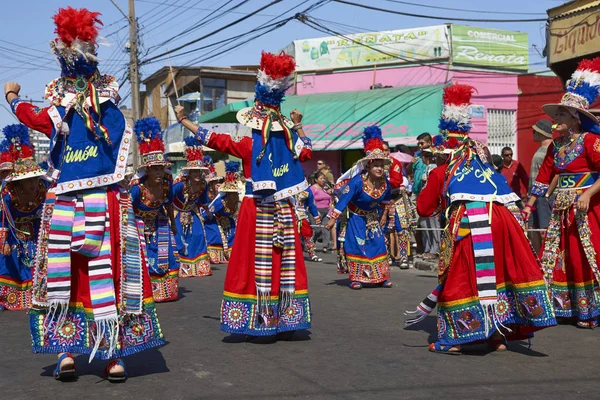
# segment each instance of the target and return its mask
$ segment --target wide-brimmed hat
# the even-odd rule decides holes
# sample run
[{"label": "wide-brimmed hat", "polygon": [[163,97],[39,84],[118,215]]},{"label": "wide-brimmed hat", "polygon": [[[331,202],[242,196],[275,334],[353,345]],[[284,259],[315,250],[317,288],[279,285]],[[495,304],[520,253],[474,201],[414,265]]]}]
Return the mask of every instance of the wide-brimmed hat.
[{"label": "wide-brimmed hat", "polygon": [[552,122],[548,120],[543,119],[536,122],[536,124],[532,126],[532,129],[536,132],[542,135],[547,138],[551,139],[553,136]]},{"label": "wide-brimmed hat", "polygon": [[13,164],[12,173],[5,179],[8,182],[38,177],[48,178],[46,171],[39,166],[35,159],[35,151],[33,146],[30,141],[29,130],[25,125],[19,124],[15,124],[4,127],[3,131],[5,138],[0,148],[6,148]]},{"label": "wide-brimmed hat", "polygon": [[578,114],[583,130],[589,132],[600,134],[600,128],[597,117],[592,114],[589,110],[590,106],[597,100],[600,88],[600,57],[591,60],[587,59],[582,60],[578,65],[576,71],[572,74],[571,79],[567,81],[566,92],[559,103],[546,104],[542,106],[542,110],[552,118],[555,118],[560,106]]},{"label": "wide-brimmed hat", "polygon": [[135,122],[134,129],[138,143],[141,160],[139,168],[144,168],[156,165],[169,166],[172,164],[167,159],[165,153],[165,148],[162,136],[163,134],[159,121],[154,117],[147,117],[138,120]]},{"label": "wide-brimmed hat", "polygon": [[260,67],[257,76],[257,82],[255,86],[255,91],[254,106],[245,108],[238,111],[236,118],[240,123],[253,129],[263,130],[267,136],[270,131],[280,131],[284,130],[288,131],[294,126],[293,122],[281,114],[280,110],[280,106],[285,96],[285,92],[291,85],[293,75],[296,65],[293,57],[282,52],[278,55],[267,52],[262,52],[261,56]]},{"label": "wide-brimmed hat", "polygon": [[391,159],[385,154],[383,138],[381,129],[377,126],[374,125],[364,128],[362,140],[363,138],[364,151],[366,155],[360,161],[384,160],[387,163],[391,163]]},{"label": "wide-brimmed hat", "polygon": [[230,192],[239,192],[238,182],[239,178],[240,162],[228,160],[229,161],[225,161],[225,179],[219,188],[219,192],[225,193]]}]

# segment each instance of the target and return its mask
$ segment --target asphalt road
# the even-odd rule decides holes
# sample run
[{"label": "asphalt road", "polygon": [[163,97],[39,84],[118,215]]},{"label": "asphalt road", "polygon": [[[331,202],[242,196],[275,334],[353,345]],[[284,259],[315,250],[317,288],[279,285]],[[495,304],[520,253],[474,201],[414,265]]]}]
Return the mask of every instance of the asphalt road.
[{"label": "asphalt road", "polygon": [[435,273],[413,270],[403,271],[394,268],[392,272],[393,288],[366,288],[355,292],[346,287],[347,280],[336,274],[333,256],[327,255],[324,264],[308,263],[314,328],[301,334],[292,342],[273,342],[264,339],[251,342],[233,340],[219,330],[219,308],[226,266],[217,267],[212,277],[181,280],[182,298],[177,302],[158,305],[159,318],[168,344],[161,349],[142,353],[125,359],[131,379],[123,384],[112,384],[100,378],[104,365],[100,362],[87,363],[87,356],[77,356],[78,381],[65,383],[56,381],[50,376],[57,360],[54,355],[35,355],[31,353],[27,314],[19,312],[0,312],[0,399],[166,399],[279,399],[296,398],[319,399],[482,399],[513,398],[544,399],[565,398],[580,394],[598,399],[597,380],[599,332],[563,325],[538,332],[530,351],[525,343],[510,343],[508,353],[487,353],[484,347],[472,347],[467,354],[456,356],[434,354],[427,351],[427,344],[435,339],[435,317],[431,316],[414,329],[403,330],[403,310],[414,307],[436,285]]}]

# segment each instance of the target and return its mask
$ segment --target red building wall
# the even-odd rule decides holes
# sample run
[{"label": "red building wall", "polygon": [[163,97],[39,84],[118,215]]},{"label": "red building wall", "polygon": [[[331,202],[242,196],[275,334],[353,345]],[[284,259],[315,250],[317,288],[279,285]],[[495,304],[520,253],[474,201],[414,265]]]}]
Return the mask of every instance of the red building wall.
[{"label": "red building wall", "polygon": [[564,91],[561,81],[558,77],[527,75],[519,75],[517,84],[519,90],[517,112],[517,137],[518,149],[517,160],[529,171],[534,153],[539,148],[539,144],[533,141],[533,135],[531,126],[541,119],[553,120],[542,111],[541,106],[548,103],[559,103]]}]

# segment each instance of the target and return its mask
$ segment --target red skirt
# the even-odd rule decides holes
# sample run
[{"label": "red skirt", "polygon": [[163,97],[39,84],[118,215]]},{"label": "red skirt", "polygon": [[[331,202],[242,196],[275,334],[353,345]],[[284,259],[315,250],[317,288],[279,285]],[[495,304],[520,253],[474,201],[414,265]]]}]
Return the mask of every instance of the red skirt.
[{"label": "red skirt", "polygon": [[312,228],[308,219],[304,219],[301,221],[300,234],[304,239],[312,238],[313,234],[313,232]]},{"label": "red skirt", "polygon": [[[55,353],[68,352],[86,354],[91,354],[95,342],[92,336],[92,328],[95,324],[93,317],[88,270],[88,258],[80,254],[71,252],[71,292],[68,311],[65,322],[61,327],[57,327],[53,319],[46,320],[47,309],[34,307],[30,312],[30,324],[34,353]],[[116,354],[108,357],[108,347],[101,344],[94,358],[105,359],[122,357],[165,344],[156,313],[148,269],[145,263],[146,257],[142,257],[143,301],[142,314],[131,316],[119,316],[119,331]],[[118,190],[108,189],[107,195],[110,226],[112,272],[117,305],[120,305],[121,262],[120,209]]]},{"label": "red skirt", "polygon": [[[438,341],[444,344],[464,344],[488,339],[500,326],[508,327],[512,332],[501,328],[501,333],[509,340],[519,340],[530,337],[534,331],[557,324],[555,318],[539,263],[521,227],[511,212],[501,205],[494,203],[492,210],[492,234],[498,303],[493,316],[485,312],[479,302],[472,239],[470,233],[453,243],[453,255],[444,285],[438,300]],[[461,222],[459,216],[451,225]],[[486,319],[489,329],[487,335],[485,331]]]},{"label": "red skirt", "polygon": [[[269,315],[258,314],[257,306],[257,290],[255,282],[255,253],[256,249],[257,199],[245,197],[242,202],[239,213],[236,231],[235,243],[229,261],[224,287],[224,293],[221,309],[221,329],[227,333],[260,336],[274,335],[280,332],[311,328],[310,304],[308,294],[308,286],[306,270],[298,232],[294,228],[295,254],[295,291],[290,307],[279,313],[279,286],[282,249],[273,246],[272,259],[271,297],[268,301]],[[297,227],[295,216],[293,216],[293,224]]]}]

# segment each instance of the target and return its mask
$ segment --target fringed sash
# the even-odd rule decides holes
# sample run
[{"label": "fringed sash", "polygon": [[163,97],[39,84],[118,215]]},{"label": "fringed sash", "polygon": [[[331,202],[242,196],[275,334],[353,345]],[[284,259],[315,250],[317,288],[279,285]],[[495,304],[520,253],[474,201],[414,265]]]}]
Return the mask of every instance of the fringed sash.
[{"label": "fringed sash", "polygon": [[121,189],[120,194],[120,210],[121,228],[120,232],[121,240],[121,265],[120,312],[122,315],[133,314],[138,315],[142,313],[143,301],[143,280],[142,257],[146,255],[143,225],[142,220],[136,220],[130,197],[125,189]]},{"label": "fringed sash", "polygon": [[280,312],[288,308],[295,292],[295,258],[294,227],[291,207],[288,202],[279,202],[277,203],[266,203],[257,205],[256,247],[255,254],[255,280],[257,291],[257,305],[259,313],[265,313],[271,296],[272,282],[272,259],[273,247],[279,247],[283,249],[282,253],[280,275],[280,295],[279,308]]},{"label": "fringed sash", "polygon": [[[59,329],[65,321],[71,293],[71,251],[81,254],[89,258],[88,269],[91,301],[95,324],[95,329],[92,333],[94,341],[94,347],[90,355],[91,361],[106,334],[109,346],[108,355],[113,353],[117,346],[118,319],[111,261],[110,225],[108,214],[108,200],[105,188],[84,193],[59,195],[56,199],[51,221],[48,241],[47,300],[49,307],[48,319],[58,315],[56,325]],[[51,325],[47,322],[46,329]]]},{"label": "fringed sash", "polygon": [[439,296],[443,288],[443,284],[438,284],[434,290],[418,305],[416,311],[405,311],[404,315],[409,317],[405,322],[405,327],[413,325],[425,319],[433,310],[437,305]]}]

